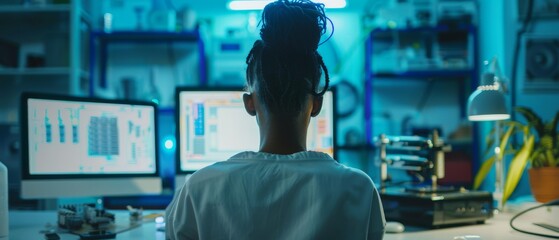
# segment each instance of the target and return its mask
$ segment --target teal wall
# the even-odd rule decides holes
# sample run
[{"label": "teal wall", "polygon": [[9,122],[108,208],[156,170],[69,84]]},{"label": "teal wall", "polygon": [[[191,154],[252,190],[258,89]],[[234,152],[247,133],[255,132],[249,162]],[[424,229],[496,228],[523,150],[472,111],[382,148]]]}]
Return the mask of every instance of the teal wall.
[{"label": "teal wall", "polygon": [[[517,70],[516,90],[508,92],[508,99],[511,100],[510,96],[514,94],[516,98],[516,102],[515,106],[525,106],[531,108],[542,117],[543,121],[549,121],[559,109],[559,92],[542,90],[534,91],[524,91],[523,86],[525,78],[523,71],[525,63],[524,58],[524,49],[521,43],[520,48],[519,60],[517,69],[512,69],[513,63],[513,55],[515,44],[516,32],[520,27],[521,24],[518,19],[518,11],[517,0],[512,1],[506,0],[493,0],[491,1],[479,1],[481,18],[480,27],[480,55],[485,59],[494,56],[498,57],[505,75],[510,78],[513,70]],[[559,25],[559,21],[556,17],[555,19],[535,19],[528,34],[535,34],[559,37],[556,29]],[[530,196],[531,194],[527,171],[525,171],[519,185],[511,198],[513,200],[522,196]],[[481,137],[487,135],[492,126],[491,124],[480,124]],[[489,179],[494,179],[494,175],[490,175],[483,188],[492,191],[493,187]],[[516,119],[522,122],[526,120],[517,115]],[[536,4],[542,0],[535,0]],[[506,160],[510,163],[510,158]]]}]

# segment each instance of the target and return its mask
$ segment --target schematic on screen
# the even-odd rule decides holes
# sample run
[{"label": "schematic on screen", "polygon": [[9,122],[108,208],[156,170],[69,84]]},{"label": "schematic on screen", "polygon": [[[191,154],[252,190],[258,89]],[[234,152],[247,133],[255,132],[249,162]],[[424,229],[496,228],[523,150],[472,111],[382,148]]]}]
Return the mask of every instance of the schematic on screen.
[{"label": "schematic on screen", "polygon": [[140,174],[156,172],[155,111],[154,107],[150,106],[121,104],[39,99],[27,99],[28,110],[29,168],[29,174]]},{"label": "schematic on screen", "polygon": [[[255,118],[246,113],[242,99],[243,91],[217,91],[180,91],[178,104],[179,116],[178,122],[179,140],[179,165],[181,171],[194,171],[219,161],[223,161],[242,151],[258,151],[260,142],[258,125]],[[321,113],[317,117],[312,118],[308,129],[307,146],[309,150],[325,152],[333,156],[333,99],[330,91],[325,96]]]}]

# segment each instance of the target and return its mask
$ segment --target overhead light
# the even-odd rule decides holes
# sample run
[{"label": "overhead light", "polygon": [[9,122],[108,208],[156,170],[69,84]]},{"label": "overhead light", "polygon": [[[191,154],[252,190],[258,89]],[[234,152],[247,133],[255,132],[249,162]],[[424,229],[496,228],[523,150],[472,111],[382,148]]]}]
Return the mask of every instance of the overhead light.
[{"label": "overhead light", "polygon": [[[259,10],[263,9],[266,5],[275,1],[269,0],[233,0],[228,3],[228,8],[231,10]],[[312,2],[319,3],[323,3],[325,6],[325,8],[345,8],[346,6],[346,0],[316,0]]]}]

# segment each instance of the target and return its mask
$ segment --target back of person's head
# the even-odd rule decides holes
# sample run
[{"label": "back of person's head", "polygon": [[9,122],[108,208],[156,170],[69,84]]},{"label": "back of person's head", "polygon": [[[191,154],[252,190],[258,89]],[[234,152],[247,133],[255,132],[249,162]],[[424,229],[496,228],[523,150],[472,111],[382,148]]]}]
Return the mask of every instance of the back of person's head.
[{"label": "back of person's head", "polygon": [[[305,0],[278,0],[267,5],[264,9],[262,14],[260,35],[262,40],[256,40],[246,60],[247,65],[247,86],[249,91],[257,94],[260,101],[270,113],[288,117],[295,116],[301,112],[303,104],[308,101],[309,96],[322,97],[329,85],[329,76],[321,56],[317,51],[322,35],[326,32],[327,24],[332,22],[325,16],[324,5]],[[325,76],[325,83],[323,88],[319,90],[322,71]]]}]

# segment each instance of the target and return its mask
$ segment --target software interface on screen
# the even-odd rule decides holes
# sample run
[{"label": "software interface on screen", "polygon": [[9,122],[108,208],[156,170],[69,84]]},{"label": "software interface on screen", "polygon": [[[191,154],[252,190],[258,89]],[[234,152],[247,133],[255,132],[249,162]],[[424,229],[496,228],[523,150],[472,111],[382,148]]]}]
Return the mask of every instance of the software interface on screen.
[{"label": "software interface on screen", "polygon": [[[194,171],[219,161],[223,161],[242,151],[257,151],[259,146],[259,132],[255,117],[248,115],[245,110],[242,99],[243,91],[179,91],[179,110],[179,152],[180,170],[184,172]],[[324,152],[333,155],[333,97],[331,92],[327,92],[324,98],[323,107],[320,114],[312,119],[308,129],[307,146],[308,150]]]},{"label": "software interface on screen", "polygon": [[155,110],[153,106],[132,105],[111,103],[101,103],[37,99],[28,99],[27,105],[29,168],[29,175],[53,175],[106,174],[150,174],[156,172],[156,145],[154,123]]}]

